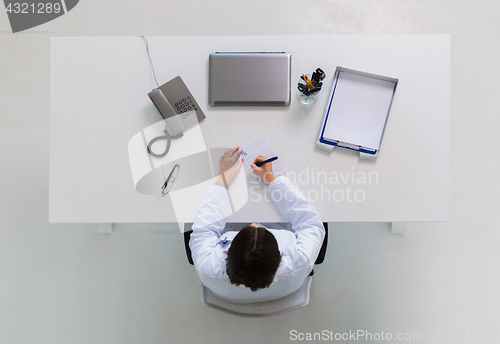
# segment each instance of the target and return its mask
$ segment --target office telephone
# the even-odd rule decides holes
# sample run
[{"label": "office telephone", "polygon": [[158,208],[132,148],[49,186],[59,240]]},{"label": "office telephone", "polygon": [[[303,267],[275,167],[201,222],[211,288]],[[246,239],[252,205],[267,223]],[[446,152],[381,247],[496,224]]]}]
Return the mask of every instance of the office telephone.
[{"label": "office telephone", "polygon": [[[179,75],[173,79],[153,90],[148,95],[151,100],[167,123],[164,131],[165,135],[156,137],[149,142],[147,147],[148,153],[155,157],[159,158],[165,156],[169,151],[171,143],[171,139],[179,138],[183,136],[183,131],[193,126],[198,123],[206,117],[200,107]],[[167,145],[165,151],[159,154],[153,152],[152,147],[153,143],[161,139],[167,139]]]}]

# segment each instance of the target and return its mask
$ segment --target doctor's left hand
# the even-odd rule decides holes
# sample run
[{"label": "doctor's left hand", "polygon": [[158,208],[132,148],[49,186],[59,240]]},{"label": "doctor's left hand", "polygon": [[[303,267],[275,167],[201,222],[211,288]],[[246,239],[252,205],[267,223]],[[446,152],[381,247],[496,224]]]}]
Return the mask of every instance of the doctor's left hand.
[{"label": "doctor's left hand", "polygon": [[239,147],[235,147],[230,149],[223,154],[220,159],[220,168],[219,177],[217,180],[216,184],[228,187],[229,184],[239,172],[243,163],[243,159],[238,160],[242,151]]}]

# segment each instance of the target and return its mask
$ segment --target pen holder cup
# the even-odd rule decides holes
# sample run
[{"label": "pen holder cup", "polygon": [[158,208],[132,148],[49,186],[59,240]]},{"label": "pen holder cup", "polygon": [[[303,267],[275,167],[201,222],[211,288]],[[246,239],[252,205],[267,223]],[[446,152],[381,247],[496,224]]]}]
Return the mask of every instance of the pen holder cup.
[{"label": "pen holder cup", "polygon": [[[299,101],[303,104],[308,105],[314,104],[317,100],[317,96],[321,90],[321,88],[320,87],[317,91],[313,92],[308,91],[307,84],[305,80],[300,75],[299,80],[297,86],[301,88],[301,85],[306,87],[306,92],[297,89],[297,97]],[[306,74],[306,76],[310,81],[312,75],[310,74]]]}]

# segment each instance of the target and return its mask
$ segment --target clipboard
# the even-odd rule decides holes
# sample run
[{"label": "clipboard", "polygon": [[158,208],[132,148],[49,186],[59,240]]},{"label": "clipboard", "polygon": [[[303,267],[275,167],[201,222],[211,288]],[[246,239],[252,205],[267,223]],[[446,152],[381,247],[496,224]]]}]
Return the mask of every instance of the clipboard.
[{"label": "clipboard", "polygon": [[336,147],[344,148],[360,152],[360,158],[377,158],[392,103],[399,79],[358,71],[337,66],[335,73],[331,91],[321,124],[316,143],[316,147],[329,151]]}]

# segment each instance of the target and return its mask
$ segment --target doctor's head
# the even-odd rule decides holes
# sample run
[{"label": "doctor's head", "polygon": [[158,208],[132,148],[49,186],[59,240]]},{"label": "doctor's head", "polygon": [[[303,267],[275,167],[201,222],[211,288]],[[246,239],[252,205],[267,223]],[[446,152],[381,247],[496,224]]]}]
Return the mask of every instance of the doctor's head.
[{"label": "doctor's head", "polygon": [[226,272],[232,284],[239,285],[243,285],[254,291],[265,288],[270,286],[281,261],[281,257],[275,237],[265,228],[253,224],[242,228],[232,241],[227,254],[226,263]]}]

